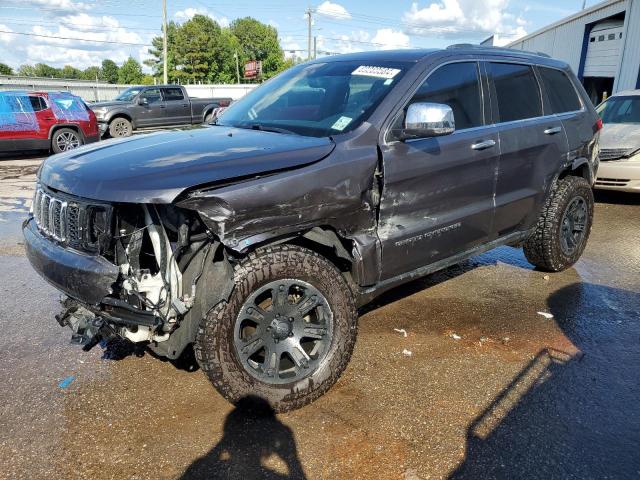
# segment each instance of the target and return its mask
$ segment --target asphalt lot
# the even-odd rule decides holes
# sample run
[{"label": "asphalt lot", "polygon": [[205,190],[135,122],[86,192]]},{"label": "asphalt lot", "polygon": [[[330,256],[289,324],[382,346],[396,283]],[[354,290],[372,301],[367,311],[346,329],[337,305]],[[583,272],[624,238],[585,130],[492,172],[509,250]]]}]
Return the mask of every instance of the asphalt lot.
[{"label": "asphalt lot", "polygon": [[[69,343],[69,333],[55,322],[58,294],[32,271],[23,254],[19,226],[28,210],[38,158],[25,157],[15,160],[0,160],[0,401],[0,478],[172,479],[177,478],[367,478],[395,479],[460,478],[640,478],[640,318],[640,196],[598,193],[594,229],[583,259],[570,271],[548,275],[530,268],[520,250],[504,247],[388,293],[361,311],[358,343],[349,367],[336,386],[314,404],[289,414],[257,417],[224,401],[199,372],[145,355],[114,359],[97,347],[87,354]],[[406,329],[406,338],[393,329]]]}]

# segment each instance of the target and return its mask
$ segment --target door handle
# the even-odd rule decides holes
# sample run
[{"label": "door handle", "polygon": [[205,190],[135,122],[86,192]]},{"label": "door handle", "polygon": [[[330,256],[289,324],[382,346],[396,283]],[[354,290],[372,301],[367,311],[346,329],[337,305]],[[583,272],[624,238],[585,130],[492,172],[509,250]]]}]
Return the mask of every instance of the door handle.
[{"label": "door handle", "polygon": [[561,127],[551,127],[544,130],[544,133],[548,135],[553,135],[559,133],[561,133],[562,130]]},{"label": "door handle", "polygon": [[471,147],[474,150],[482,150],[494,147],[497,143],[493,140],[484,140],[486,141],[482,141],[472,144]]},{"label": "door handle", "polygon": [[181,105],[184,107],[188,107],[190,105],[186,104]]},{"label": "door handle", "polygon": [[163,109],[167,107],[164,105],[159,105],[161,106],[159,107]]}]

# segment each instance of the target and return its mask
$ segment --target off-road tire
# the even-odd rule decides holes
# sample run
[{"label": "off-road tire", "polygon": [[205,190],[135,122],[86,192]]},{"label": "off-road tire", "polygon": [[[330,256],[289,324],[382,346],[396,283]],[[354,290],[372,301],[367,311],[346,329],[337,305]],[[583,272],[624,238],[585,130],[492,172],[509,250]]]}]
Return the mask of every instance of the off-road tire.
[{"label": "off-road tire", "polygon": [[213,110],[212,110],[205,115],[204,119],[203,124],[210,124],[213,120],[214,119]]},{"label": "off-road tire", "polygon": [[[587,242],[593,222],[594,202],[593,192],[587,180],[581,177],[567,176],[556,183],[543,208],[536,227],[524,244],[524,254],[529,262],[540,269],[551,272],[557,272],[567,269],[577,262],[583,252]],[[561,249],[561,225],[564,214],[575,197],[581,197],[586,201],[587,213],[584,234],[581,242],[572,254],[568,255]]]},{"label": "off-road tire", "polygon": [[68,128],[61,128],[54,132],[51,138],[51,150],[56,154],[71,150],[83,145],[84,141],[82,135],[75,130]]},{"label": "off-road tire", "polygon": [[115,117],[110,123],[108,129],[110,138],[119,138],[128,137],[132,135],[133,129],[131,122],[127,118],[121,117]]},{"label": "off-road tire", "polygon": [[[243,398],[252,395],[260,397],[267,401],[276,412],[285,412],[303,407],[323,395],[337,380],[348,364],[353,350],[357,334],[357,312],[352,292],[339,270],[324,257],[308,249],[291,245],[279,245],[256,250],[234,268],[234,287],[229,299],[216,305],[201,322],[194,348],[198,363],[218,392],[230,402],[236,404]],[[323,363],[310,375],[292,383],[270,384],[260,381],[247,372],[240,362],[234,347],[234,324],[245,301],[251,294],[262,286],[279,279],[294,279],[306,282],[319,290],[326,299],[333,315],[333,334]]]}]

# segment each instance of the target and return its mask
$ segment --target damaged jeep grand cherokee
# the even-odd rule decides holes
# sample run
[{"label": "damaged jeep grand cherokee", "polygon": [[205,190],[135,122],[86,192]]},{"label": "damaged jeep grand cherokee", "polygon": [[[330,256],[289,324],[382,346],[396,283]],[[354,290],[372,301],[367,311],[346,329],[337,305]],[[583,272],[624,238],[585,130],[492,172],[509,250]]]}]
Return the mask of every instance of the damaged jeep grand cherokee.
[{"label": "damaged jeep grand cherokee", "polygon": [[279,412],[301,407],[326,392],[344,370],[351,355],[357,332],[357,308],[386,290],[501,245],[522,245],[531,263],[550,272],[566,269],[578,260],[587,242],[593,215],[592,187],[598,163],[597,141],[600,122],[581,85],[564,63],[526,52],[465,46],[438,50],[412,50],[363,53],[319,59],[287,70],[231,106],[215,125],[195,130],[150,134],[88,146],[46,159],[39,171],[32,215],[23,225],[27,254],[34,268],[65,295],[58,321],[72,329],[74,339],[89,348],[103,339],[119,337],[148,346],[155,354],[175,360],[193,346],[199,365],[219,392],[232,403],[249,394],[263,396]]}]

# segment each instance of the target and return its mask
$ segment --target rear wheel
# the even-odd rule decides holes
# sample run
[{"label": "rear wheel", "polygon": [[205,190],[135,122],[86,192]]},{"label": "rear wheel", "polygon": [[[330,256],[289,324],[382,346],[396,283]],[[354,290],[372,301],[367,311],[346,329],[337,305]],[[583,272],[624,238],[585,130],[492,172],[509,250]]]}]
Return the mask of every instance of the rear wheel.
[{"label": "rear wheel", "polygon": [[534,231],[524,244],[524,252],[528,261],[541,269],[554,272],[561,271],[575,264],[582,254],[586,245],[592,225],[594,208],[594,199],[592,190],[588,182],[582,177],[568,176],[558,181],[557,185],[547,200]]},{"label": "rear wheel", "polygon": [[341,274],[333,264],[313,251],[296,246],[282,245],[261,249],[252,254],[236,268],[234,289],[228,302],[223,302],[214,307],[202,321],[195,345],[196,357],[201,367],[217,390],[230,402],[236,403],[248,395],[256,395],[266,400],[276,411],[283,412],[302,407],[325,393],[337,380],[349,361],[355,341],[357,329],[357,314],[352,293]]},{"label": "rear wheel", "polygon": [[110,136],[114,138],[121,137],[127,137],[132,135],[133,128],[131,122],[127,119],[123,117],[116,117],[109,125],[109,132]]},{"label": "rear wheel", "polygon": [[63,129],[56,130],[52,136],[51,141],[51,148],[54,153],[60,153],[77,148],[84,143],[81,135],[75,130],[67,128],[61,128]]}]

